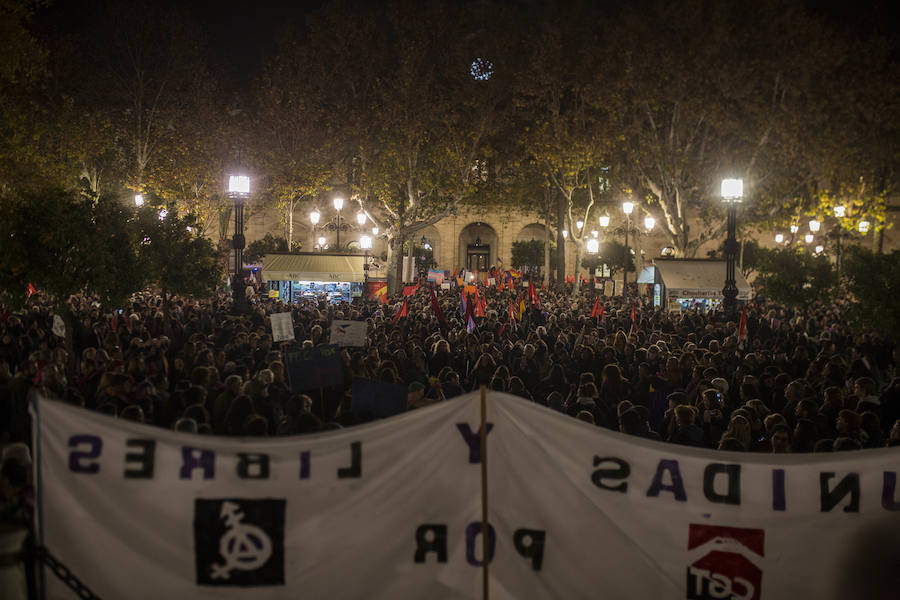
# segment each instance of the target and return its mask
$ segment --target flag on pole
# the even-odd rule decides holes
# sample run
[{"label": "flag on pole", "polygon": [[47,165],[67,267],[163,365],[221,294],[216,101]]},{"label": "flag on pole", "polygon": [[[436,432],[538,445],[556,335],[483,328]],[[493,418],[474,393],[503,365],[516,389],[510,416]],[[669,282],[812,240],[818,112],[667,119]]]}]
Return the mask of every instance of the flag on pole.
[{"label": "flag on pole", "polygon": [[476,287],[474,299],[475,308],[474,306],[474,316],[479,317],[485,317],[484,307],[478,291]]},{"label": "flag on pole", "polygon": [[632,323],[632,328],[630,333],[634,332],[637,328],[637,323],[635,305],[636,304],[632,303],[630,316]]},{"label": "flag on pole", "polygon": [[460,298],[459,311],[461,316],[465,317],[467,314],[467,303],[465,291],[460,291]]},{"label": "flag on pole", "polygon": [[36,294],[36,290],[32,283],[28,283],[27,285],[26,292],[26,300],[30,298],[35,292]]},{"label": "flag on pole", "polygon": [[402,294],[405,297],[409,296],[414,295],[418,288],[418,284],[414,285],[404,286]]},{"label": "flag on pole", "polygon": [[591,318],[594,318],[599,316],[600,314],[599,297],[595,300],[591,313]]},{"label": "flag on pole", "polygon": [[403,303],[399,306],[392,319],[392,324],[396,324],[401,317],[407,317],[408,313],[408,300],[404,299]]},{"label": "flag on pole", "polygon": [[526,307],[524,300],[521,296],[517,295],[518,313],[518,320],[521,321],[523,317]]},{"label": "flag on pole", "polygon": [[466,303],[466,313],[465,317],[467,333],[468,331],[470,333],[476,329],[474,309],[472,299],[468,299]]},{"label": "flag on pole", "polygon": [[434,287],[430,291],[430,297],[431,307],[436,316],[441,323],[446,324],[447,322],[435,294]]},{"label": "flag on pole", "polygon": [[739,323],[738,334],[738,339],[739,347],[742,348],[747,338],[747,322],[746,305],[744,305],[741,314]]},{"label": "flag on pole", "polygon": [[375,291],[374,295],[376,300],[378,300],[382,305],[387,303],[387,286],[382,286]]},{"label": "flag on pole", "polygon": [[529,280],[529,299],[532,304],[536,305],[539,310],[541,307],[538,295],[534,286],[533,280]]},{"label": "flag on pole", "polygon": [[510,301],[508,311],[509,320],[515,328],[517,319],[516,310],[512,298]]}]

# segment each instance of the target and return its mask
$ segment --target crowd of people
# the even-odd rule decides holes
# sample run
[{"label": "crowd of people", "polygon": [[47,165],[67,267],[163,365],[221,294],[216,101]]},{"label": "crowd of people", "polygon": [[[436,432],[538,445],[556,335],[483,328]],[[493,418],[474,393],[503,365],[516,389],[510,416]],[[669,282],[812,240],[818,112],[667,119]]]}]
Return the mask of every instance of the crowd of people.
[{"label": "crowd of people", "polygon": [[[323,298],[291,305],[254,293],[248,313],[235,314],[224,289],[209,301],[175,298],[166,304],[151,290],[134,296],[125,308],[109,312],[88,297],[72,297],[64,329],[38,292],[23,311],[0,310],[0,520],[0,528],[28,524],[32,508],[29,400],[36,393],[122,419],[193,433],[233,436],[286,436],[353,426],[373,416],[352,413],[352,384],[359,377],[405,386],[408,411],[459,396],[483,384],[600,427],[677,444],[739,452],[831,452],[900,445],[900,345],[873,332],[854,332],[846,323],[840,305],[791,309],[760,301],[747,303],[744,327],[718,313],[693,309],[678,313],[651,308],[641,298],[598,297],[592,288],[573,293],[571,283],[564,289],[535,291],[535,297],[507,288],[480,289],[480,311],[464,310],[460,289],[434,291],[422,284],[409,296],[331,304]],[[367,322],[366,346],[341,349],[344,383],[295,394],[284,363],[286,351],[328,344],[331,321],[337,319]],[[273,343],[269,314],[291,312],[295,341]]]},{"label": "crowd of people", "polygon": [[[197,433],[254,436],[291,435],[354,425],[370,417],[351,413],[352,378],[361,377],[408,386],[410,409],[453,398],[483,383],[607,429],[681,444],[748,452],[805,452],[871,448],[900,443],[900,347],[874,333],[850,331],[838,306],[815,306],[800,310],[751,301],[746,309],[746,335],[739,341],[737,320],[695,310],[674,313],[648,307],[640,299],[602,298],[603,316],[590,316],[597,297],[591,288],[572,296],[570,283],[565,290],[542,290],[520,315],[521,294],[511,290],[481,289],[487,310],[471,324],[460,308],[460,290],[438,291],[436,312],[425,284],[413,295],[385,304],[357,299],[352,304],[307,300],[291,305],[256,294],[248,314],[233,315],[225,292],[208,302],[175,298],[168,307],[151,291],[134,296],[126,308],[109,313],[88,298],[72,298],[69,341],[53,332],[53,314],[37,295],[27,309],[0,317],[0,444],[31,441],[28,401],[31,390],[119,418]],[[367,321],[367,346],[341,350],[346,383],[301,394],[293,393],[284,364],[285,350],[329,344],[330,322],[335,319]],[[291,311],[296,341],[273,344],[268,314]],[[405,299],[406,317],[393,318]]]}]

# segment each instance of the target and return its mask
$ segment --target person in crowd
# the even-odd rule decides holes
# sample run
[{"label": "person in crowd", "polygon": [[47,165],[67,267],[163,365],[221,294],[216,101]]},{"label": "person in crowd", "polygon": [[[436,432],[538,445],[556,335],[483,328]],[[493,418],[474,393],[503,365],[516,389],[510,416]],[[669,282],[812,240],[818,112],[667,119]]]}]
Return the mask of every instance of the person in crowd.
[{"label": "person in crowd", "polygon": [[[484,289],[488,310],[470,329],[460,316],[458,290],[435,291],[445,321],[435,316],[426,287],[408,297],[408,317],[391,319],[400,297],[388,298],[389,306],[366,298],[332,305],[314,298],[290,304],[258,294],[250,299],[251,312],[234,317],[229,295],[222,290],[205,300],[172,297],[172,310],[163,315],[160,296],[147,290],[132,297],[121,316],[80,295],[69,300],[76,330],[68,341],[50,333],[49,310],[37,292],[22,311],[0,311],[0,436],[0,443],[29,442],[31,434],[28,400],[31,391],[113,416],[182,431],[228,435],[291,435],[354,425],[365,420],[349,410],[354,378],[368,378],[404,386],[414,398],[411,407],[449,401],[482,384],[576,417],[584,410],[596,425],[630,434],[710,448],[764,452],[810,452],[900,444],[900,377],[897,369],[900,347],[873,331],[854,337],[839,305],[814,304],[804,309],[787,309],[767,301],[747,303],[749,338],[738,344],[735,323],[695,308],[676,314],[650,307],[640,297],[635,304],[636,327],[632,328],[630,300],[601,297],[607,315],[602,321],[588,316],[596,296],[591,288],[572,296],[571,284],[560,289],[539,290],[541,308],[530,304],[514,324],[503,309],[516,299],[516,290]],[[340,357],[346,374],[340,383],[315,390],[293,389],[286,358],[291,349],[327,345],[331,322],[338,317],[368,322],[366,346],[344,349]],[[291,312],[297,341],[274,344],[265,317],[275,312]]]}]

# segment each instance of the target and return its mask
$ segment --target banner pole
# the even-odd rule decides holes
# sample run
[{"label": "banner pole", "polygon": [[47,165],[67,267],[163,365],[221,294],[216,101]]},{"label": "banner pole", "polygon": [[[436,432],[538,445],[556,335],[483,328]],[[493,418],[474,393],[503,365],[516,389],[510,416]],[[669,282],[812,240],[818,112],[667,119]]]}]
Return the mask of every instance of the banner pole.
[{"label": "banner pole", "polygon": [[483,600],[489,600],[489,548],[487,470],[487,439],[486,395],[487,387],[483,382],[480,387],[480,400],[481,422],[480,434],[481,466],[481,476],[482,534]]}]

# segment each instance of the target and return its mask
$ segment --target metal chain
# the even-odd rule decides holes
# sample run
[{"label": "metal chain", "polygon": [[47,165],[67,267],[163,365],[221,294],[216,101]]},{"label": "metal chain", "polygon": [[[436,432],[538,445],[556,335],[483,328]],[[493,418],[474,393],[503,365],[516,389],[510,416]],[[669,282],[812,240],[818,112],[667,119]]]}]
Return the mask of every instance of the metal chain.
[{"label": "metal chain", "polygon": [[43,561],[60,580],[67,586],[76,593],[78,597],[84,600],[102,600],[96,595],[62,563],[52,555],[46,547],[37,547],[36,554],[38,560]]}]

